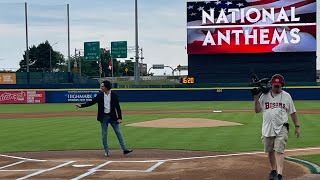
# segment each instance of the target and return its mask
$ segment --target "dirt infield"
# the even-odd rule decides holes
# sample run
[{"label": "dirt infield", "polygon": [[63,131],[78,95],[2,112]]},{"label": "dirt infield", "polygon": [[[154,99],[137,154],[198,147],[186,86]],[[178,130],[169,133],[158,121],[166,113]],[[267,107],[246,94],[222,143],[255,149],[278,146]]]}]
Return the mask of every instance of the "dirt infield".
[{"label": "dirt infield", "polygon": [[[239,180],[256,179],[267,179],[269,171],[268,161],[265,153],[260,152],[246,153],[231,153],[192,151],[164,150],[136,150],[131,154],[125,156],[118,150],[111,151],[111,158],[103,157],[103,151],[94,150],[90,151],[83,150],[81,151],[59,151],[39,152],[7,153],[4,155],[0,153],[0,179],[15,179],[19,178],[23,179],[27,178],[36,179],[111,179],[160,179],[182,179],[186,180],[203,179],[235,179]],[[285,160],[284,175],[285,179],[291,179],[304,177],[304,179],[320,178],[316,175],[310,175],[305,167]],[[320,148],[314,148],[312,149],[289,150],[286,154],[291,156],[302,154],[320,154]]]},{"label": "dirt infield", "polygon": [[[0,119],[7,119],[26,118],[31,118],[52,117],[65,117],[86,116],[96,116],[96,111],[79,111],[77,112],[42,112],[30,113],[26,112],[16,113],[0,113]],[[124,111],[123,114],[167,114],[186,113],[213,113],[213,110],[127,110],[129,111]],[[305,109],[297,111],[300,114],[320,114],[320,109]],[[250,112],[254,113],[254,111],[252,110],[222,110],[221,114],[222,113],[226,113],[243,112]]]}]

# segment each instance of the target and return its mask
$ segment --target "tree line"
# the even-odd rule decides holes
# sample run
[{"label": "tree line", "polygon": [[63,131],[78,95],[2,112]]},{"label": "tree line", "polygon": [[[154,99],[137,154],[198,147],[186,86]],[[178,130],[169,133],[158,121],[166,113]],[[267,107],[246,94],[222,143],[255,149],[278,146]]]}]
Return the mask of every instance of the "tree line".
[{"label": "tree line", "polygon": [[[62,53],[59,52],[52,49],[52,45],[47,41],[46,41],[36,46],[34,45],[29,48],[29,72],[68,72],[68,65],[67,60]],[[71,71],[76,74],[79,73],[79,64],[81,60],[81,74],[84,75],[94,77],[99,77],[100,70],[98,61],[86,61],[83,56],[72,55],[70,58],[70,63]],[[117,59],[113,59],[113,76],[117,77],[122,76],[134,76],[134,62],[120,63]],[[112,76],[112,71],[109,67],[110,59],[110,51],[104,48],[100,48],[100,55],[102,71],[102,77],[108,77]],[[23,58],[19,63],[20,67],[17,72],[26,72],[27,68],[26,63],[26,51],[24,51]],[[51,60],[51,67],[50,64],[50,58]],[[127,72],[125,71],[127,68]]]}]

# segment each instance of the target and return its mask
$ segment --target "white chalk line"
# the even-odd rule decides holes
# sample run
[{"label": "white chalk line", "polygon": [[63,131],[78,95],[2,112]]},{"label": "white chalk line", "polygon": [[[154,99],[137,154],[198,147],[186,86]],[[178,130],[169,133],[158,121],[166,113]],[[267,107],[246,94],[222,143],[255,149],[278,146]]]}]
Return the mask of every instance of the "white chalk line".
[{"label": "white chalk line", "polygon": [[[261,151],[257,152],[248,152],[240,153],[224,154],[220,155],[204,156],[200,156],[184,158],[165,159],[155,160],[136,161],[112,161],[115,162],[159,162],[180,161],[184,160],[201,159],[211,158],[226,157],[239,156],[250,155],[265,154],[265,152]],[[286,150],[286,152],[306,151],[313,150],[320,150],[320,147],[315,147],[317,148],[308,148],[290,149]]]},{"label": "white chalk line", "polygon": [[31,171],[39,171],[44,169],[26,169],[24,170],[0,170],[0,172],[18,172]]},{"label": "white chalk line", "polygon": [[[191,157],[185,158],[165,159],[163,160],[156,160],[134,161],[108,161],[96,167],[89,170],[85,173],[77,177],[72,179],[73,180],[77,180],[82,179],[82,178],[92,174],[97,171],[104,171],[125,172],[151,172],[155,169],[162,164],[166,162],[175,161],[189,160],[196,159],[204,159],[209,158],[228,157],[237,156],[250,155],[263,154],[266,152],[249,152],[245,153],[237,153],[220,155],[206,156]],[[98,170],[101,168],[113,162],[138,162],[142,163],[147,162],[158,162],[146,171],[142,170]],[[49,169],[40,169],[40,171],[34,173],[18,179],[18,180],[22,180],[31,177],[45,172],[54,170],[72,163],[76,161],[69,161],[65,163],[54,167]],[[3,155],[0,154],[0,156],[7,157],[29,161],[33,161],[44,162],[49,160],[42,160],[26,158],[13,156]],[[317,148],[309,148],[289,149],[285,151],[287,152],[305,151],[314,150],[319,150],[320,148],[316,147]],[[26,162],[24,161],[20,161],[15,163],[0,168],[0,169],[4,169],[5,167],[9,167]],[[34,170],[0,170],[1,171],[36,171]],[[62,162],[60,161],[55,161],[58,162]]]},{"label": "white chalk line", "polygon": [[[170,161],[175,161],[184,160],[197,159],[208,158],[225,157],[236,156],[245,155],[249,155],[262,154],[266,152],[248,152],[246,153],[226,154],[222,155],[204,156],[197,157],[181,158],[170,159],[166,159],[160,160],[162,159],[156,160],[148,160],[130,161],[109,161],[112,162],[153,162]],[[307,148],[291,149],[287,149],[286,152],[304,151],[313,150],[319,150],[320,148],[320,147],[317,147],[313,148]],[[21,159],[31,161],[38,161],[42,162],[47,161],[49,160],[42,160],[26,158],[13,156],[4,155],[0,154],[0,156],[9,157],[17,159]],[[67,161],[51,160],[49,161],[58,162],[65,162]]]},{"label": "white chalk line", "polygon": [[163,161],[165,160],[159,160],[161,159],[157,160],[137,160],[127,161],[125,160],[121,161],[123,160],[115,161],[111,161],[114,162],[129,163],[143,163],[150,162],[150,163],[154,162],[154,163]]},{"label": "white chalk line", "polygon": [[33,173],[23,177],[16,179],[18,180],[22,180],[38,175],[42,173],[54,170],[65,166],[75,162],[76,161],[71,161],[67,162],[63,164],[47,169],[44,169]]},{"label": "white chalk line", "polygon": [[165,162],[166,161],[161,161],[163,162],[159,162],[157,163],[153,166],[146,170],[146,172],[151,172],[159,166]]},{"label": "white chalk line", "polygon": [[15,163],[14,163],[4,166],[0,167],[0,171],[2,169],[8,168],[6,167],[10,167],[16,165],[21,164],[27,161],[20,161]]},{"label": "white chalk line", "polygon": [[147,171],[145,170],[97,170],[97,172],[141,172],[145,173]]},{"label": "white chalk line", "polygon": [[17,159],[31,161],[44,162],[48,160],[42,160],[36,159],[26,158],[22,157],[12,156],[0,154],[0,156],[5,157]]},{"label": "white chalk line", "polygon": [[[157,161],[157,163],[146,170],[112,170],[105,170],[99,169],[113,162],[113,163],[120,162],[124,163],[123,162],[127,163],[130,162],[130,163],[134,162],[145,163],[145,161],[108,161],[96,167],[91,169],[87,172],[76,177],[70,180],[79,180],[96,172],[141,172],[145,173],[147,172],[151,172],[159,166],[165,162],[165,161],[159,160],[155,160],[150,162],[155,162]],[[151,161],[147,161],[149,162]]]},{"label": "white chalk line", "polygon": [[75,164],[71,166],[79,168],[86,167],[90,167],[95,165],[92,164]]},{"label": "white chalk line", "polygon": [[99,165],[100,166],[98,166],[94,168],[89,169],[88,172],[87,172],[76,177],[70,180],[78,180],[90,175],[93,173],[94,173],[99,169],[107,165],[108,164],[109,164],[113,161],[108,161],[104,163]]}]

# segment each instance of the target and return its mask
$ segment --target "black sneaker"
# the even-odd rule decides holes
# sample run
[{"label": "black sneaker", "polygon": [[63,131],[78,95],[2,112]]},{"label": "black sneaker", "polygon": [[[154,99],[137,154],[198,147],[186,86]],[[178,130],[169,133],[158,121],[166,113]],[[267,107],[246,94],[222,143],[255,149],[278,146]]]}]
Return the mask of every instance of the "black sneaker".
[{"label": "black sneaker", "polygon": [[103,154],[107,157],[111,157],[110,156],[109,152],[105,152],[105,154]]},{"label": "black sneaker", "polygon": [[277,175],[277,180],[282,180],[282,175],[280,174]]},{"label": "black sneaker", "polygon": [[124,150],[123,153],[125,155],[134,151],[132,150],[126,149],[128,150]]},{"label": "black sneaker", "polygon": [[272,170],[269,174],[269,180],[277,180],[277,171],[276,170]]}]

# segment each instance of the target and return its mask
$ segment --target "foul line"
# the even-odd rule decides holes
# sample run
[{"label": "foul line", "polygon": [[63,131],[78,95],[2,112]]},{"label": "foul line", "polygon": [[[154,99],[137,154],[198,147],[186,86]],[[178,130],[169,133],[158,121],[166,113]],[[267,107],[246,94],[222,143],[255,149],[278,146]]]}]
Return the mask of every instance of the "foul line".
[{"label": "foul line", "polygon": [[31,161],[33,161],[44,162],[48,160],[43,160],[33,159],[20,157],[14,156],[12,156],[0,154],[0,156],[5,157],[17,159]]},{"label": "foul line", "polygon": [[63,164],[47,169],[44,169],[28,175],[17,179],[18,180],[23,180],[39,174],[50,171],[57,169],[70,164],[76,162],[74,161],[70,161],[68,162],[67,162]]},{"label": "foul line", "polygon": [[[137,161],[112,161],[115,162],[161,162],[178,161],[186,160],[199,159],[213,158],[224,157],[240,156],[247,155],[251,155],[262,154],[266,153],[261,151],[259,152],[249,152],[241,153],[225,154],[221,155],[203,156],[183,158],[167,159],[160,160],[162,159],[157,160],[153,160]],[[311,148],[289,149],[285,150],[285,152],[305,151],[314,150],[320,150],[320,147],[316,147],[318,148]]]},{"label": "foul line", "polygon": [[108,161],[104,163],[99,165],[99,166],[96,167],[89,170],[87,170],[89,171],[85,173],[80,175],[79,176],[72,179],[70,180],[78,180],[91,174],[95,172],[99,169],[103,167],[103,166],[107,166],[106,165],[111,163],[112,162],[114,161]]},{"label": "foul line", "polygon": [[31,171],[39,171],[43,169],[26,169],[24,170],[0,170],[0,172],[18,172]]},{"label": "foul line", "polygon": [[[238,156],[247,155],[263,154],[266,152],[252,152],[250,153],[237,153],[233,154],[217,155],[210,156],[194,157],[184,158],[170,159],[166,159],[163,161],[178,161],[185,160],[200,159],[209,158],[226,157]],[[301,151],[316,150],[320,150],[320,146],[319,148],[313,148],[297,149],[291,149],[285,151],[288,152],[286,151],[290,152]]]}]

